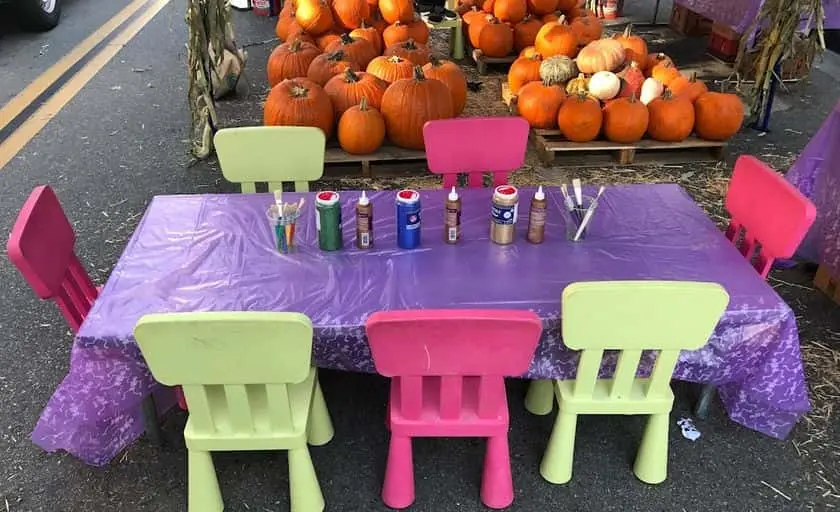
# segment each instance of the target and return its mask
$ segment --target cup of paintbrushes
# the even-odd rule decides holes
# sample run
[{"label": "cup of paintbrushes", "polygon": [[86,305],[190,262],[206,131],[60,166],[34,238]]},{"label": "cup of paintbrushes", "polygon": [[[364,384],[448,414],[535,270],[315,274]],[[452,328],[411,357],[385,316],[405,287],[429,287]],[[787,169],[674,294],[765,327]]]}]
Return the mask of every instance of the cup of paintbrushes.
[{"label": "cup of paintbrushes", "polygon": [[[587,226],[591,219],[597,206],[597,201],[594,197],[583,195],[581,204],[566,205],[563,209],[566,235],[568,241],[580,241],[584,239],[587,230]],[[586,219],[588,214],[590,219]]]},{"label": "cup of paintbrushes", "polygon": [[[275,236],[276,247],[279,252],[286,254],[290,252],[295,246],[295,239],[296,223],[301,215],[301,210],[299,206],[294,204],[285,204],[281,207],[277,205],[271,205],[267,211],[267,216],[273,228]],[[303,206],[301,201],[300,206]]]}]

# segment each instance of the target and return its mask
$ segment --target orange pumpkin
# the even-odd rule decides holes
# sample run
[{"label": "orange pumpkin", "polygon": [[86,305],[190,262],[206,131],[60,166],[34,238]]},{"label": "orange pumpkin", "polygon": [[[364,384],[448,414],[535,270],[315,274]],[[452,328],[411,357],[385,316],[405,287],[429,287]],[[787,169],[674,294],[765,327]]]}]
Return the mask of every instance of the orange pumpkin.
[{"label": "orange pumpkin", "polygon": [[485,13],[484,15],[471,18],[471,22],[468,26],[468,40],[473,48],[479,48],[480,34],[483,29],[493,18],[493,16]]},{"label": "orange pumpkin", "polygon": [[267,65],[268,82],[271,87],[287,79],[307,76],[308,69],[311,63],[321,52],[312,44],[296,40],[290,43],[284,43],[273,50],[269,57]]},{"label": "orange pumpkin", "polygon": [[526,0],[495,0],[493,11],[495,17],[499,20],[515,24],[524,19],[527,14],[527,7]]},{"label": "orange pumpkin", "polygon": [[389,24],[387,21],[385,21],[377,7],[377,9],[371,15],[369,19],[370,24],[382,35]]},{"label": "orange pumpkin", "polygon": [[331,100],[336,114],[336,118],[340,118],[345,111],[354,105],[358,105],[361,99],[365,98],[372,107],[379,108],[383,94],[387,88],[388,84],[372,74],[364,72],[355,72],[347,68],[344,73],[333,77],[324,85],[324,90]]},{"label": "orange pumpkin", "polygon": [[508,74],[508,85],[512,94],[517,94],[521,87],[530,82],[541,81],[540,72],[540,65],[543,59],[538,53],[531,57],[518,57],[511,65]]},{"label": "orange pumpkin", "polygon": [[422,66],[428,63],[430,53],[428,48],[424,45],[409,39],[410,40],[388,47],[385,51],[384,56],[388,57],[393,56],[398,56],[411,62],[416,65]]},{"label": "orange pumpkin", "polygon": [[633,143],[642,139],[648,127],[649,115],[647,107],[634,96],[627,98],[621,98],[610,101],[603,107],[603,131],[607,140],[620,143]]},{"label": "orange pumpkin", "polygon": [[424,149],[423,126],[429,120],[449,118],[453,116],[452,96],[447,86],[439,80],[426,79],[420,66],[415,66],[412,78],[398,80],[389,86],[382,98],[381,111],[385,120],[388,137],[396,146],[411,149]]},{"label": "orange pumpkin", "polygon": [[537,17],[543,16],[552,13],[557,10],[557,6],[558,0],[527,0],[526,3],[528,12]]},{"label": "orange pumpkin", "polygon": [[487,15],[477,6],[473,5],[470,9],[462,15],[462,20],[465,25],[470,25],[474,21]]},{"label": "orange pumpkin", "polygon": [[383,50],[383,43],[382,36],[375,27],[369,25],[363,21],[361,27],[353,30],[350,33],[351,38],[355,39],[359,39],[359,38],[368,40],[373,46],[378,56]]},{"label": "orange pumpkin", "polygon": [[426,78],[438,80],[442,82],[449,88],[453,102],[453,115],[458,117],[463,111],[466,103],[467,95],[467,80],[466,75],[459,65],[449,60],[441,60],[431,55],[429,63],[423,66],[423,72]]},{"label": "orange pumpkin", "polygon": [[595,17],[582,16],[577,18],[571,22],[570,27],[573,32],[577,37],[580,45],[586,45],[599,39],[602,34],[603,27],[600,21]]},{"label": "orange pumpkin", "polygon": [[557,127],[559,109],[566,97],[565,93],[561,85],[549,81],[541,82],[537,81],[528,83],[520,88],[517,97],[517,109],[520,116],[527,120],[530,125],[535,128],[550,129]]},{"label": "orange pumpkin", "polygon": [[600,102],[584,93],[580,93],[568,97],[559,109],[557,121],[558,127],[565,138],[573,142],[588,142],[596,139],[601,131],[603,116]]},{"label": "orange pumpkin", "polygon": [[694,129],[695,115],[693,104],[688,99],[675,97],[668,90],[662,96],[652,100],[647,106],[649,117],[647,132],[652,139],[664,142],[680,142],[686,139]]},{"label": "orange pumpkin", "polygon": [[400,79],[412,77],[414,64],[412,62],[397,56],[386,57],[380,56],[372,60],[366,68],[366,72],[378,77],[387,83],[392,83]]},{"label": "orange pumpkin", "polygon": [[514,26],[514,47],[517,52],[520,52],[527,47],[533,46],[535,42],[537,34],[542,26],[542,22],[538,18],[528,15],[521,21]]},{"label": "orange pumpkin", "polygon": [[513,51],[514,39],[513,28],[494,17],[490,18],[480,32],[478,48],[486,56],[499,58],[509,56]]},{"label": "orange pumpkin", "polygon": [[283,81],[273,87],[269,93],[264,108],[264,125],[269,126],[313,126],[321,129],[327,138],[331,137],[334,127],[334,113],[332,104],[328,95],[319,85],[305,78],[296,78]]},{"label": "orange pumpkin", "polygon": [[383,19],[390,24],[400,21],[404,23],[410,23],[414,18],[414,5],[412,0],[379,0],[379,9]]},{"label": "orange pumpkin", "polygon": [[576,62],[580,71],[587,74],[592,74],[602,71],[613,71],[620,67],[624,61],[624,50],[618,42],[610,39],[599,39],[588,44],[580,50],[576,58]]},{"label": "orange pumpkin", "polygon": [[349,154],[369,154],[375,152],[383,143],[386,131],[384,118],[377,109],[369,107],[367,98],[362,97],[359,104],[347,109],[341,117],[338,124],[337,137],[340,147]]},{"label": "orange pumpkin", "polygon": [[334,76],[342,73],[348,69],[355,71],[360,71],[359,65],[353,60],[347,59],[343,51],[339,50],[331,53],[323,53],[315,57],[312,61],[308,69],[307,78],[320,85],[323,86]]},{"label": "orange pumpkin", "polygon": [[302,31],[302,27],[300,27],[295,18],[294,11],[290,12],[292,13],[286,15],[282,14],[278,16],[278,20],[275,29],[276,34],[279,40],[285,42],[290,35],[294,32],[297,33]]},{"label": "orange pumpkin", "polygon": [[679,77],[671,81],[669,88],[674,96],[687,99],[692,103],[702,94],[709,91],[706,85],[702,80],[697,80],[696,73],[692,73],[691,79],[688,79],[681,74]]},{"label": "orange pumpkin", "polygon": [[550,22],[543,25],[537,35],[535,42],[536,51],[546,58],[555,55],[563,55],[574,58],[578,50],[578,38],[571,29],[565,22],[563,16],[555,22]]},{"label": "orange pumpkin", "polygon": [[627,97],[634,96],[640,99],[642,85],[646,78],[635,61],[631,61],[630,65],[618,74],[619,78],[621,78],[623,82],[622,88],[618,96],[621,97]]},{"label": "orange pumpkin", "polygon": [[325,0],[298,0],[295,12],[295,18],[298,24],[309,34],[313,36],[317,36],[326,32],[332,28],[334,24],[332,13]]},{"label": "orange pumpkin", "polygon": [[495,0],[483,0],[481,3],[481,8],[485,13],[489,14],[493,14],[495,5]]},{"label": "orange pumpkin", "polygon": [[370,7],[366,0],[331,0],[331,9],[334,21],[339,26],[349,31],[360,27],[363,21],[370,16]]},{"label": "orange pumpkin", "polygon": [[348,59],[356,61],[362,69],[366,68],[370,61],[378,55],[372,43],[365,39],[354,39],[346,33],[341,35],[339,40],[332,43],[327,47],[326,52],[332,52],[342,50]]},{"label": "orange pumpkin", "polygon": [[652,53],[648,54],[643,67],[643,71],[646,77],[650,77],[652,72],[653,68],[659,64],[667,62],[673,65],[673,60],[665,54],[660,52],[658,53]]},{"label": "orange pumpkin", "polygon": [[713,92],[702,93],[694,102],[695,116],[695,123],[694,130],[699,137],[707,140],[718,141],[724,141],[730,138],[739,131],[744,119],[744,106],[739,97],[734,94]]},{"label": "orange pumpkin", "polygon": [[675,80],[682,76],[676,67],[672,63],[664,62],[657,65],[652,69],[651,77],[660,82],[663,86],[667,87]]},{"label": "orange pumpkin", "polygon": [[428,25],[418,20],[410,23],[406,23],[398,22],[387,27],[383,33],[384,49],[400,43],[407,41],[411,39],[419,43],[424,44],[428,43],[429,33]]},{"label": "orange pumpkin", "polygon": [[648,50],[646,41],[643,38],[632,33],[632,24],[628,24],[623,33],[614,37],[627,51],[631,61],[635,61],[640,67],[645,65],[648,54]]},{"label": "orange pumpkin", "polygon": [[296,6],[296,1],[289,0],[291,1],[284,2],[279,14],[279,16],[284,16],[288,17],[289,16],[294,17],[294,13]]}]

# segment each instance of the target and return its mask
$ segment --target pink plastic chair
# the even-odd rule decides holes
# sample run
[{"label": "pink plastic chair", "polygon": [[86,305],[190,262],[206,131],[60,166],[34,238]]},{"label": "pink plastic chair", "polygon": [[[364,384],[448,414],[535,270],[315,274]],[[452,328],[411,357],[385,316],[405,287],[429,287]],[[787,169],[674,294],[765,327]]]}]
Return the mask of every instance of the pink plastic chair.
[{"label": "pink plastic chair", "polygon": [[[34,189],[20,211],[7,243],[7,251],[10,261],[15,265],[34,291],[41,299],[54,301],[74,333],[77,333],[98,295],[98,291],[74,251],[75,233],[54,191],[48,186],[42,185]],[[154,401],[151,396],[143,402],[143,412],[147,434],[156,442],[160,442],[161,434]]]},{"label": "pink plastic chair", "polygon": [[[731,217],[726,236],[750,262],[762,278],[766,278],[775,260],[792,257],[816,218],[816,207],[799,190],[763,162],[753,156],[741,155],[736,162],[725,201],[725,207]],[[702,388],[694,413],[701,419],[707,417],[709,408],[715,393],[715,386],[706,383]]]},{"label": "pink plastic chair", "polygon": [[816,207],[799,190],[768,166],[753,156],[743,155],[736,162],[724,206],[731,216],[726,235],[752,264],[762,277],[766,278],[776,258],[791,258],[816,218]]},{"label": "pink plastic chair", "polygon": [[416,310],[373,313],[366,322],[366,332],[377,371],[383,376],[392,377],[387,422],[391,435],[382,494],[383,503],[393,508],[409,507],[415,499],[411,437],[488,437],[481,488],[481,500],[490,508],[505,508],[513,502],[513,490],[508,443],[509,415],[503,376],[519,376],[527,370],[542,332],[541,320],[533,313],[524,311],[492,310]]},{"label": "pink plastic chair", "polygon": [[448,188],[456,186],[459,172],[468,174],[468,187],[483,187],[483,173],[488,172],[493,173],[493,187],[506,184],[510,173],[520,168],[524,164],[528,141],[529,125],[522,117],[505,117],[481,117],[459,118],[429,121],[425,124],[423,129],[427,160],[429,168],[432,173],[443,175],[443,187]]}]

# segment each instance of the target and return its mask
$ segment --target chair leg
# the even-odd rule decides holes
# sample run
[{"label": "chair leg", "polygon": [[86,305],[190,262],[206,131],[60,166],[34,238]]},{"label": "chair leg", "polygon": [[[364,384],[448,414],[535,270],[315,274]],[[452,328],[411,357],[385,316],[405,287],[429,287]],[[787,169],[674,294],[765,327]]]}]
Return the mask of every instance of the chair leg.
[{"label": "chair leg", "polygon": [[152,392],[142,401],[142,410],[145,432],[151,442],[159,446],[163,446],[163,435],[160,426],[160,420],[158,416],[155,402]]},{"label": "chair leg", "polygon": [[464,50],[463,31],[461,27],[457,27],[452,29],[451,39],[450,40],[453,47],[452,52],[452,56],[454,60],[460,60],[464,58]]},{"label": "chair leg", "polygon": [[701,419],[707,419],[710,407],[716,393],[716,389],[714,385],[708,384],[704,384],[701,389],[695,408],[695,415]]},{"label": "chair leg", "polygon": [[536,415],[546,415],[552,412],[554,401],[554,380],[532,380],[529,385],[525,400],[525,406],[528,411]]},{"label": "chair leg", "polygon": [[206,451],[188,450],[188,512],[221,512],[224,507],[211,453]]},{"label": "chair leg", "polygon": [[412,447],[412,441],[410,437],[400,437],[392,434],[387,458],[382,495],[383,502],[389,507],[397,509],[407,508],[414,502],[415,494]]},{"label": "chair leg", "polygon": [[321,512],[326,506],[307,446],[288,450],[288,461],[289,471],[291,512]]},{"label": "chair leg", "polygon": [[557,417],[543,458],[540,467],[540,472],[544,479],[555,484],[563,484],[570,481],[572,474],[577,419],[577,415],[564,413],[561,410]]},{"label": "chair leg", "polygon": [[307,436],[309,445],[320,446],[327,444],[334,436],[334,430],[327,406],[319,381],[316,376],[309,418]]},{"label": "chair leg", "polygon": [[634,467],[634,474],[642,481],[649,484],[658,484],[664,481],[667,477],[668,455],[669,423],[670,413],[651,415],[647,422]]},{"label": "chair leg", "polygon": [[481,495],[482,501],[487,507],[495,509],[502,509],[512,505],[514,495],[507,433],[502,435],[488,438],[484,463],[481,487]]}]

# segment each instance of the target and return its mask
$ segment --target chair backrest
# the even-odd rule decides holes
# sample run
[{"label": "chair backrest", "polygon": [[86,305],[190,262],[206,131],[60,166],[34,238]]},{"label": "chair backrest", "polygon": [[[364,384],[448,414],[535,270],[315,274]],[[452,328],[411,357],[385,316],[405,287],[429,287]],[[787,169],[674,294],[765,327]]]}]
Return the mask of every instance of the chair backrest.
[{"label": "chair backrest", "polygon": [[8,257],[40,298],[54,300],[73,331],[78,331],[97,296],[97,290],[74,252],[75,233],[54,192],[49,186],[43,185],[35,188],[23,206],[12,229],[7,245]]},{"label": "chair backrest", "polygon": [[312,343],[312,328],[310,320],[302,314],[282,312],[192,312],[148,315],[141,318],[135,328],[135,338],[155,379],[164,384],[182,386],[194,425],[203,431],[230,433],[266,430],[287,431],[293,428],[287,384],[302,382],[309,375]]},{"label": "chair backrest", "polygon": [[736,244],[741,252],[753,265],[762,277],[767,277],[775,258],[791,258],[816,218],[816,209],[812,202],[782,176],[753,156],[743,155],[736,161],[724,205],[732,217],[725,236]]},{"label": "chair backrest", "polygon": [[[526,371],[531,361],[542,331],[542,325],[538,316],[532,312],[507,310],[405,310],[373,313],[366,322],[366,333],[377,371],[384,376],[400,378],[401,407],[406,417],[417,416],[424,400],[424,392],[434,392],[437,396],[428,398],[439,403],[442,416],[454,416],[462,407],[461,400],[465,387],[473,385],[478,389],[478,402],[475,406],[477,411],[496,411],[498,405],[504,398],[503,376],[518,376]],[[439,382],[439,387],[424,386],[424,380]]]},{"label": "chair backrest", "polygon": [[423,130],[427,162],[431,172],[443,175],[443,185],[446,189],[457,185],[458,173],[467,173],[469,187],[483,187],[483,173],[490,172],[493,176],[493,187],[507,184],[508,174],[520,168],[524,164],[527,147],[529,128],[527,121],[520,117],[504,116],[506,117],[480,117],[458,118],[428,121],[424,126]]},{"label": "chair backrest", "polygon": [[216,133],[214,141],[223,176],[229,181],[239,183],[243,193],[256,191],[256,183],[267,182],[269,191],[282,190],[283,181],[295,182],[295,191],[304,192],[309,190],[309,182],[319,179],[323,174],[325,151],[325,136],[320,129],[313,127],[283,126],[256,126],[222,129]]},{"label": "chair backrest", "polygon": [[605,350],[620,350],[611,388],[610,396],[616,398],[625,396],[634,383],[643,350],[654,350],[658,352],[647,390],[648,396],[661,396],[668,388],[681,349],[694,350],[706,344],[726,309],[729,301],[729,295],[723,287],[715,283],[667,281],[606,281],[572,283],[563,290],[561,309],[563,342],[567,347],[582,351],[578,365],[574,391],[577,396],[587,397],[592,395],[599,373]]}]

